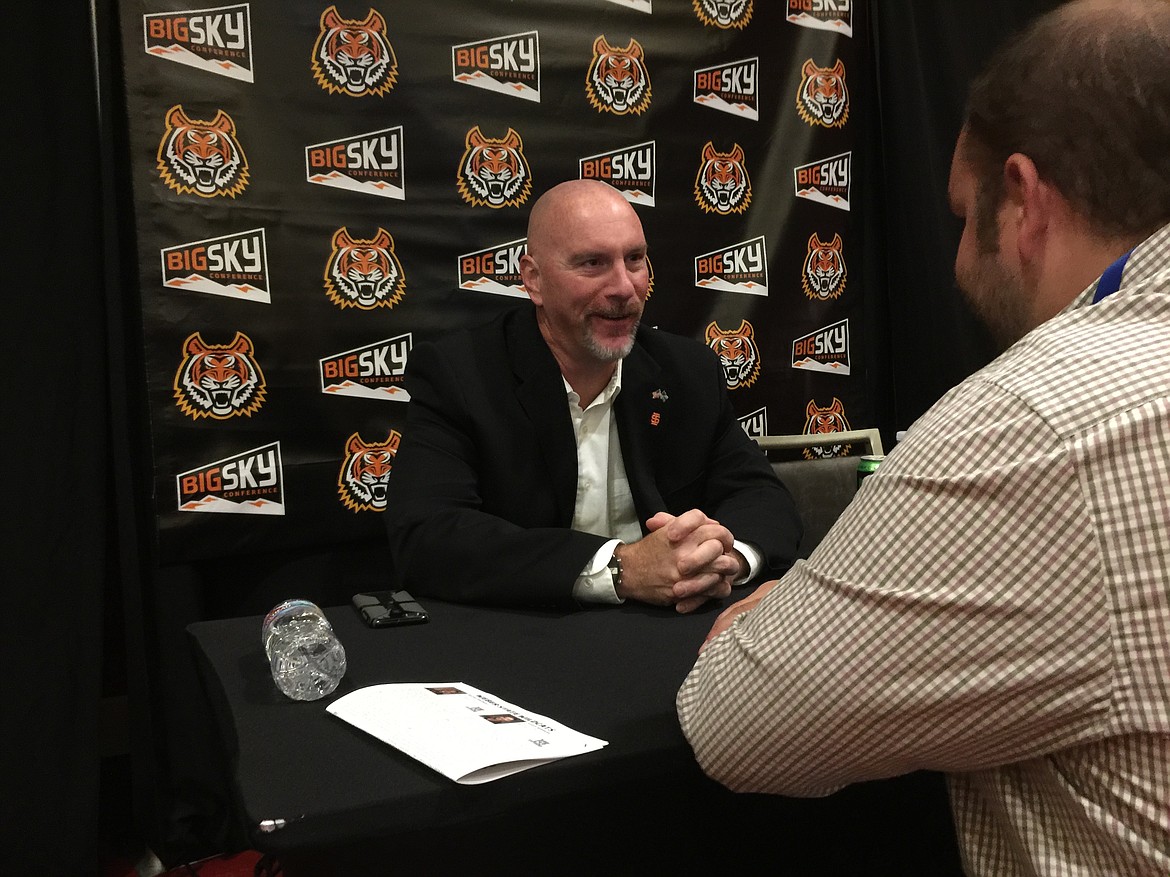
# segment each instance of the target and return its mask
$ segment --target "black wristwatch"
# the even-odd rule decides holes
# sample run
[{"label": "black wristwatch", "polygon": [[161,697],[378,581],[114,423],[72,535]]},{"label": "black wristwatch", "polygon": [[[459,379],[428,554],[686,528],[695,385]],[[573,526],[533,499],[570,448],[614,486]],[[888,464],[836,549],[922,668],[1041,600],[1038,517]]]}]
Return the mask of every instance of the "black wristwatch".
[{"label": "black wristwatch", "polygon": [[616,545],[608,565],[608,569],[611,575],[612,583],[615,593],[618,594],[622,581],[622,563],[620,558],[617,554],[617,547]]}]

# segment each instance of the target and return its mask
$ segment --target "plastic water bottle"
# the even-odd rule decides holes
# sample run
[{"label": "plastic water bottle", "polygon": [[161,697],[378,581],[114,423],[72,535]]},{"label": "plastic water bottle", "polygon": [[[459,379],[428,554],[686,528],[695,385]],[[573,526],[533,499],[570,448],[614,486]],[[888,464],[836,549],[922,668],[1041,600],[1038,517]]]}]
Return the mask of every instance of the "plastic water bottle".
[{"label": "plastic water bottle", "polygon": [[287,697],[300,701],[316,700],[333,692],[346,672],[346,657],[344,649],[320,608],[308,600],[292,599],[278,604],[265,617],[262,627],[262,639],[276,685]]}]

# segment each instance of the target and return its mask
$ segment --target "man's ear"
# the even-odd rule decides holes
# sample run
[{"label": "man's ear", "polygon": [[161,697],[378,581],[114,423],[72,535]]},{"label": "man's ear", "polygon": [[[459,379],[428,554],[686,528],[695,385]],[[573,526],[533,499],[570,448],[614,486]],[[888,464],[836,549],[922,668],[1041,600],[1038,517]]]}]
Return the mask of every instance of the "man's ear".
[{"label": "man's ear", "polygon": [[529,254],[525,253],[521,258],[519,264],[521,279],[529,298],[538,306],[542,304],[539,288],[539,269],[535,261]]},{"label": "man's ear", "polygon": [[1017,252],[1023,264],[1032,263],[1043,255],[1055,217],[1054,211],[1060,208],[1062,204],[1059,194],[1051,185],[1042,179],[1033,161],[1023,154],[1013,153],[1005,162],[1003,171],[1005,195],[1003,205],[1010,213],[1006,219],[1015,226]]}]

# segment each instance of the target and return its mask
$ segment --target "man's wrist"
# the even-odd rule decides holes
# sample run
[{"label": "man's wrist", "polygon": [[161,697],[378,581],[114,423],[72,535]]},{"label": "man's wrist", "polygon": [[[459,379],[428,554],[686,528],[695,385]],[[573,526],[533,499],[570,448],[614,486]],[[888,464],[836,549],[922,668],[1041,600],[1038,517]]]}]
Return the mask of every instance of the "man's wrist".
[{"label": "man's wrist", "polygon": [[607,565],[610,573],[613,587],[615,594],[620,598],[622,597],[623,571],[622,560],[619,553],[620,549],[624,547],[624,543],[619,542],[614,546],[611,558]]},{"label": "man's wrist", "polygon": [[763,556],[757,547],[751,543],[734,540],[733,550],[743,561],[743,570],[733,583],[733,585],[740,585],[754,578],[763,568]]}]

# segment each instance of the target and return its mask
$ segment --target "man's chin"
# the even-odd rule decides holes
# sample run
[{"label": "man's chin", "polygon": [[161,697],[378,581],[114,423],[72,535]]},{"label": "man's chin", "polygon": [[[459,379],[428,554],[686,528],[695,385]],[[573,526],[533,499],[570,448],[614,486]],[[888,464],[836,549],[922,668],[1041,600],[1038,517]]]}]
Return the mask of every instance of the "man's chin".
[{"label": "man's chin", "polygon": [[592,353],[600,360],[610,362],[615,362],[626,357],[632,349],[634,341],[632,332],[630,335],[603,339],[592,337],[589,344]]}]

